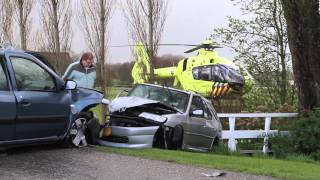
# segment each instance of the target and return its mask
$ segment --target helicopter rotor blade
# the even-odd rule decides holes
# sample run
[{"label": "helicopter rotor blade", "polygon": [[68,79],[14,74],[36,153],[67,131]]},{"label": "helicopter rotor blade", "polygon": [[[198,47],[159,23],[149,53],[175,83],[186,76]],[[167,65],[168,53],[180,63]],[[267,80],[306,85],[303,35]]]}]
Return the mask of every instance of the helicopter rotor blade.
[{"label": "helicopter rotor blade", "polygon": [[172,44],[168,43],[170,44],[167,43],[165,44],[159,44],[159,46],[200,46],[197,44]]},{"label": "helicopter rotor blade", "polygon": [[[159,44],[156,46],[198,46],[200,45],[190,44]],[[126,47],[141,46],[146,46],[146,45],[135,45],[129,44],[127,45],[119,45],[109,46],[112,47]],[[147,47],[148,46],[150,45],[147,45]]]},{"label": "helicopter rotor blade", "polygon": [[186,51],[185,52],[185,53],[189,53],[197,50],[203,48],[211,49],[212,50],[218,48],[223,48],[220,46],[206,45],[202,45],[198,46],[194,48],[190,49]]},{"label": "helicopter rotor blade", "polygon": [[[190,49],[186,51],[185,52],[185,53],[189,53],[197,50],[203,48],[213,49],[217,48],[221,48],[223,47],[211,44],[202,44],[198,45],[192,44],[158,44],[158,46],[186,46],[191,47],[189,46],[194,47],[195,45],[195,48]],[[109,46],[112,47],[129,47],[142,46],[146,46],[144,45],[136,45],[130,44],[128,45],[119,45]]]},{"label": "helicopter rotor blade", "polygon": [[140,46],[145,46],[143,45],[115,45],[113,46],[109,46],[112,47],[127,47]]},{"label": "helicopter rotor blade", "polygon": [[201,46],[198,46],[194,48],[188,50],[183,53],[189,53],[195,51],[199,49],[204,48],[203,45],[199,45]]},{"label": "helicopter rotor blade", "polygon": [[211,46],[209,48],[213,49],[220,48],[224,48],[220,46]]}]

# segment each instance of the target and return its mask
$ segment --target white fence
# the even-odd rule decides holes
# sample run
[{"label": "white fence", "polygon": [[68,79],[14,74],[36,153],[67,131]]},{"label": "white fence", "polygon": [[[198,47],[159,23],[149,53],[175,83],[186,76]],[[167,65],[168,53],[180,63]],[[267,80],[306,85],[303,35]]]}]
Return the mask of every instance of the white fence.
[{"label": "white fence", "polygon": [[[229,130],[224,130],[222,133],[222,139],[228,139],[228,147],[230,151],[236,151],[236,139],[260,138],[264,138],[263,148],[262,152],[266,154],[268,151],[268,138],[278,133],[278,130],[270,130],[271,120],[271,118],[286,117],[296,117],[298,113],[251,113],[221,114],[223,113],[219,114],[218,115],[219,118],[228,118],[229,124]],[[264,118],[265,123],[264,124],[264,129],[262,130],[235,130],[235,123],[238,118],[249,118],[252,120],[253,118],[257,118],[259,119]],[[281,131],[281,133],[288,133],[288,131]]]}]

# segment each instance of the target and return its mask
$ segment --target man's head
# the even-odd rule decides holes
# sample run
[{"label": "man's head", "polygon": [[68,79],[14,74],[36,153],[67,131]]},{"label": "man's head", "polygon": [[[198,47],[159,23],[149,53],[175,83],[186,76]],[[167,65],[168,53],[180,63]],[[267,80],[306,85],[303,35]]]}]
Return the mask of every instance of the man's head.
[{"label": "man's head", "polygon": [[82,57],[81,55],[81,59],[80,61],[81,65],[85,68],[88,68],[92,66],[93,62],[93,54],[90,52],[85,52],[87,53],[83,53]]}]

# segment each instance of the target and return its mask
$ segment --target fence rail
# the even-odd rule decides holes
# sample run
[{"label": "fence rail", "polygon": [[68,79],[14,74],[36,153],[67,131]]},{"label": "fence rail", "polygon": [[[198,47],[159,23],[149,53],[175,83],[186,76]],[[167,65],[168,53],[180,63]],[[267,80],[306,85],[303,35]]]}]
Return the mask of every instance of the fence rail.
[{"label": "fence rail", "polygon": [[[268,140],[271,136],[275,135],[280,131],[278,130],[270,130],[271,120],[272,118],[287,117],[287,118],[291,117],[295,117],[299,114],[295,113],[218,113],[218,117],[221,118],[228,118],[229,124],[229,130],[223,130],[222,133],[222,139],[228,139],[228,147],[230,151],[236,151],[236,139],[258,138],[263,138],[264,140],[262,152],[266,154],[268,151]],[[264,124],[264,129],[262,130],[235,130],[235,123],[237,119],[239,119],[240,118],[264,118],[265,123]],[[288,131],[281,131],[282,134],[288,134]]]}]

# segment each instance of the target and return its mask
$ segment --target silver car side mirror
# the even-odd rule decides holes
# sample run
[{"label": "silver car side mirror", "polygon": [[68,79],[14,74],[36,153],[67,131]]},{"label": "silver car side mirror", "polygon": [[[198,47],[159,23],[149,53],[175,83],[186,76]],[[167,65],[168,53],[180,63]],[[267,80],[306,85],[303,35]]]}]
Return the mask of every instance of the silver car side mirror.
[{"label": "silver car side mirror", "polygon": [[192,111],[192,115],[195,116],[203,116],[204,113],[203,110],[194,110],[196,111]]},{"label": "silver car side mirror", "polygon": [[67,80],[65,84],[65,89],[68,90],[72,90],[76,89],[77,85],[77,83],[75,81],[71,80]]}]

